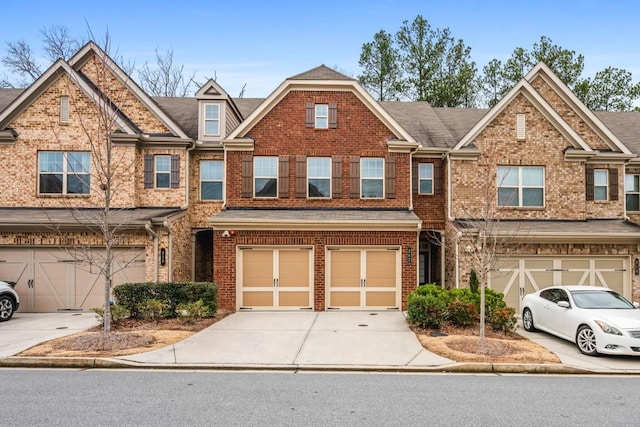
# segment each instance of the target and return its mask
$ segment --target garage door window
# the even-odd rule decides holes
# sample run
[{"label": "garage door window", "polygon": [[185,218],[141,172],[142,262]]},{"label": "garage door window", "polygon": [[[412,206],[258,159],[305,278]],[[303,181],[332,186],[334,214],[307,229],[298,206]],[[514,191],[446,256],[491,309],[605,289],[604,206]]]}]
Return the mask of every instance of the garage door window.
[{"label": "garage door window", "polygon": [[498,205],[508,207],[544,207],[544,167],[529,167],[499,166],[497,173],[498,199]]},{"label": "garage door window", "polygon": [[38,152],[39,174],[39,194],[89,194],[90,190],[90,152]]}]

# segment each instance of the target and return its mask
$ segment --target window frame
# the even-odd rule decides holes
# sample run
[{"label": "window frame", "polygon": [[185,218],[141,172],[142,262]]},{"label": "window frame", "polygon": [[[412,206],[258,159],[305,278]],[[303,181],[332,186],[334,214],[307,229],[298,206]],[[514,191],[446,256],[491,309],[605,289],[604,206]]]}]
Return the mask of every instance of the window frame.
[{"label": "window frame", "polygon": [[[278,164],[279,159],[278,156],[253,156],[253,198],[259,198],[263,199],[265,198],[270,199],[274,199],[278,198],[279,190],[278,174],[279,162]],[[266,179],[268,180],[275,179],[276,184],[275,189],[275,195],[258,195],[258,179]],[[270,159],[274,164],[268,168],[273,169],[273,175],[260,175],[257,173],[258,165],[261,160],[265,160]],[[261,190],[265,188],[266,184],[261,187]]]},{"label": "window frame", "polygon": [[[37,171],[38,175],[37,190],[37,194],[41,196],[49,196],[53,195],[66,196],[89,196],[91,193],[91,151],[52,151],[46,150],[44,151],[38,151],[38,161]],[[61,154],[61,159],[60,170],[46,171],[42,171],[42,154]],[[48,175],[60,175],[60,192],[42,192],[42,177]],[[86,189],[86,192],[69,192],[69,177],[77,177]],[[80,164],[85,171],[83,172],[73,171],[69,157],[77,154],[86,156],[86,159],[80,159]],[[87,183],[80,177],[88,177]]]},{"label": "window frame", "polygon": [[[318,156],[316,157],[307,157],[306,161],[307,163],[307,175],[306,179],[307,183],[306,187],[307,189],[307,198],[314,199],[332,199],[332,157],[326,157]],[[326,181],[328,184],[328,195],[324,196],[312,196],[310,191],[311,185],[311,180],[320,181]],[[326,167],[326,174],[323,176],[316,175],[312,172],[311,163],[314,161],[320,161],[327,164],[321,166]]]},{"label": "window frame", "polygon": [[[423,195],[434,195],[434,163],[418,163],[418,194]],[[430,180],[431,186],[431,192],[422,192],[422,182],[424,181],[429,182]],[[423,167],[429,167],[430,171],[430,177],[422,177]]]},{"label": "window frame", "polygon": [[[154,155],[154,168],[153,172],[154,176],[154,188],[159,189],[171,189],[171,155]],[[164,160],[167,159],[167,170],[160,169],[158,163],[159,160]],[[166,176],[167,186],[162,185],[161,187],[159,184],[159,176]]]},{"label": "window frame", "polygon": [[[224,200],[224,161],[222,160],[206,159],[208,160],[200,160],[200,191],[199,196],[201,201],[219,201]],[[204,198],[204,183],[220,183],[220,198]],[[208,164],[212,164],[219,165],[220,169],[220,178],[215,177],[210,179],[203,177],[204,165]]]},{"label": "window frame", "polygon": [[[602,202],[609,201],[609,186],[610,182],[609,171],[608,169],[593,169],[593,200],[598,202]],[[599,174],[604,174],[605,178],[605,184],[597,184],[597,178]],[[604,197],[598,195],[598,189],[604,189]]]},{"label": "window frame", "polygon": [[[545,208],[546,189],[545,185],[546,171],[544,166],[524,166],[498,165],[496,173],[497,199],[497,206],[501,208],[513,208],[536,209]],[[542,174],[542,186],[532,185],[523,185],[523,172],[526,170],[541,170]],[[524,192],[529,189],[538,189],[542,190],[542,205],[527,205],[523,204],[524,196]],[[517,204],[501,204],[501,189],[515,189],[517,192]],[[507,177],[510,170],[516,170],[518,181],[516,186],[510,185],[507,186],[499,182],[501,175],[500,170],[505,168],[506,172],[503,176],[503,181]]]},{"label": "window frame", "polygon": [[[382,157],[360,157],[360,199],[385,199],[385,159]],[[365,188],[364,181],[380,181],[381,185],[380,190],[380,196],[366,196],[364,193]],[[364,168],[366,162],[370,162],[372,161],[380,162],[380,168],[376,167],[375,170],[379,169],[381,173],[379,177],[375,177],[365,176],[366,170],[370,168]]]},{"label": "window frame", "polygon": [[[221,136],[222,123],[221,120],[222,111],[222,107],[220,103],[210,103],[203,103],[203,127],[202,131],[204,137],[217,137]],[[207,113],[208,107],[217,107],[217,118],[207,118]],[[217,133],[207,133],[207,123],[212,122],[217,124]]]},{"label": "window frame", "polygon": [[[625,174],[625,210],[632,212],[640,212],[640,174],[636,173],[630,174]],[[636,201],[637,210],[630,209],[628,201],[629,197],[635,197]],[[628,187],[629,179],[633,180],[634,191],[629,191]]]},{"label": "window frame", "polygon": [[[314,127],[317,129],[329,129],[329,104],[314,104]],[[324,109],[324,114],[318,111],[321,109]],[[323,120],[325,125],[321,125]]]}]

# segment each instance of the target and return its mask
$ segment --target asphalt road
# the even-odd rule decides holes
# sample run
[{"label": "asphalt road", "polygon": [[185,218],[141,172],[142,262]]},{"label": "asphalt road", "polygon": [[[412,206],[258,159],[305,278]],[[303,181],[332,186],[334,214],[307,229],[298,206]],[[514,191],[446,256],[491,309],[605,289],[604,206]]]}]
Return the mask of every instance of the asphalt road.
[{"label": "asphalt road", "polygon": [[166,426],[318,426],[341,425],[351,426],[416,425],[477,426],[519,426],[632,425],[638,423],[638,376],[520,376],[432,374],[282,373],[252,372],[76,370],[4,369],[0,371],[0,426]]}]

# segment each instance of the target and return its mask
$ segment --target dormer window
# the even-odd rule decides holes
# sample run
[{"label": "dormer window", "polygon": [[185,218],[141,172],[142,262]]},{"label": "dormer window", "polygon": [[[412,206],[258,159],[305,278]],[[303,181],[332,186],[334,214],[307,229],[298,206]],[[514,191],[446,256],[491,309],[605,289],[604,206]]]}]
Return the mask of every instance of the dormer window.
[{"label": "dormer window", "polygon": [[220,104],[204,104],[204,136],[220,136]]}]

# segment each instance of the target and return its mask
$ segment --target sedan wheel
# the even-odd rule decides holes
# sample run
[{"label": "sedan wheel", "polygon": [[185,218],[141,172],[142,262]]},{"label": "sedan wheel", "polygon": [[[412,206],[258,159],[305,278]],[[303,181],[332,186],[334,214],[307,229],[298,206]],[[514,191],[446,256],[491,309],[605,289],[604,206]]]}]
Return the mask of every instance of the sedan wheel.
[{"label": "sedan wheel", "polygon": [[591,328],[585,325],[583,325],[578,329],[576,337],[576,343],[578,348],[580,352],[586,355],[593,356],[597,355],[595,334]]},{"label": "sedan wheel", "polygon": [[522,320],[524,329],[529,332],[535,332],[536,330],[534,323],[532,314],[529,308],[525,308],[523,312],[523,316]]},{"label": "sedan wheel", "polygon": [[5,296],[0,296],[0,321],[5,321],[10,320],[14,312],[14,303],[12,299],[8,296],[4,295]]}]

